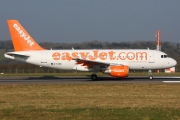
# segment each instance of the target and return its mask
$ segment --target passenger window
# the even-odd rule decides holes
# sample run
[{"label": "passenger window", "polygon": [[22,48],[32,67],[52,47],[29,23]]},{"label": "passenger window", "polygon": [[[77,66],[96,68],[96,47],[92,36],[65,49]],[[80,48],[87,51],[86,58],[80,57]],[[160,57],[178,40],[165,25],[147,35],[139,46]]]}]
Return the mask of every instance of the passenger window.
[{"label": "passenger window", "polygon": [[161,55],[161,58],[163,58],[163,55]]}]

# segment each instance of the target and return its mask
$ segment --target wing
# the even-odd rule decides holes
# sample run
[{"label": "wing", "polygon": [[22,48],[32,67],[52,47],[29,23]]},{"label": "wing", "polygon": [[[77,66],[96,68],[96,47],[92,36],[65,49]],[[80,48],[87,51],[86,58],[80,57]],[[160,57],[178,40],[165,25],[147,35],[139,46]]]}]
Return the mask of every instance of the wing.
[{"label": "wing", "polygon": [[76,61],[76,64],[81,64],[82,66],[86,66],[87,68],[91,68],[95,65],[102,65],[106,66],[115,65],[122,65],[124,64],[117,62],[119,63],[116,62],[112,63],[114,62],[100,61],[87,60],[79,58],[76,58],[72,59]]},{"label": "wing", "polygon": [[17,53],[5,53],[5,56],[14,57],[15,58],[19,58],[26,59],[30,57],[29,55]]},{"label": "wing", "polygon": [[91,68],[95,65],[111,65],[107,62],[97,61],[88,60],[77,58],[72,59],[76,61],[76,64],[81,64],[82,66],[86,66],[87,68]]}]

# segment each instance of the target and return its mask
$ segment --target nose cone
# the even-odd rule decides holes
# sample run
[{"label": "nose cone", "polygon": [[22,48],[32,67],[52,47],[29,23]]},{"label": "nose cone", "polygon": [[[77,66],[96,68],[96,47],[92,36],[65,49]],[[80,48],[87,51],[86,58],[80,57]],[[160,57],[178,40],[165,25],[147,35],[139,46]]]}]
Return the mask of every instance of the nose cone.
[{"label": "nose cone", "polygon": [[176,66],[177,62],[176,60],[172,59],[171,62],[172,67]]}]

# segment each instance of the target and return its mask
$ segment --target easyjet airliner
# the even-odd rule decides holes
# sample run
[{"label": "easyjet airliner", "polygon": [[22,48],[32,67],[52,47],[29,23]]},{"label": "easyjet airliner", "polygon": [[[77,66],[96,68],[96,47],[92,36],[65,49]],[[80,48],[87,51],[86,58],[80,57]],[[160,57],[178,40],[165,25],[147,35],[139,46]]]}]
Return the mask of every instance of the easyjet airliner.
[{"label": "easyjet airliner", "polygon": [[148,70],[149,76],[150,79],[154,79],[153,78],[151,70],[169,68],[174,66],[178,63],[173,59],[168,57],[166,53],[160,51],[147,49],[99,49],[87,50],[83,49],[79,50],[47,50],[38,45],[36,42],[21,25],[17,20],[7,20],[8,25],[10,33],[14,47],[14,52],[9,52],[5,53],[5,57],[8,58],[21,61],[40,66],[53,68],[58,69],[67,70],[90,71],[92,72],[91,79],[93,80],[97,80],[96,72],[100,72],[109,74],[114,77],[123,78],[127,77],[129,73],[129,70]]}]

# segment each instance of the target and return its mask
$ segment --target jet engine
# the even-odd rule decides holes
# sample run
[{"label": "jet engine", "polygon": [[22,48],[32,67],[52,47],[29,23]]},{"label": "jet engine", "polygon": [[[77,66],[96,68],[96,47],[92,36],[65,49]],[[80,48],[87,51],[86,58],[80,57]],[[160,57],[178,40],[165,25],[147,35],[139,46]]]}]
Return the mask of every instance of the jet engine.
[{"label": "jet engine", "polygon": [[114,77],[123,78],[127,77],[129,72],[129,67],[127,66],[110,66],[109,69],[104,71],[103,73],[107,73]]}]

